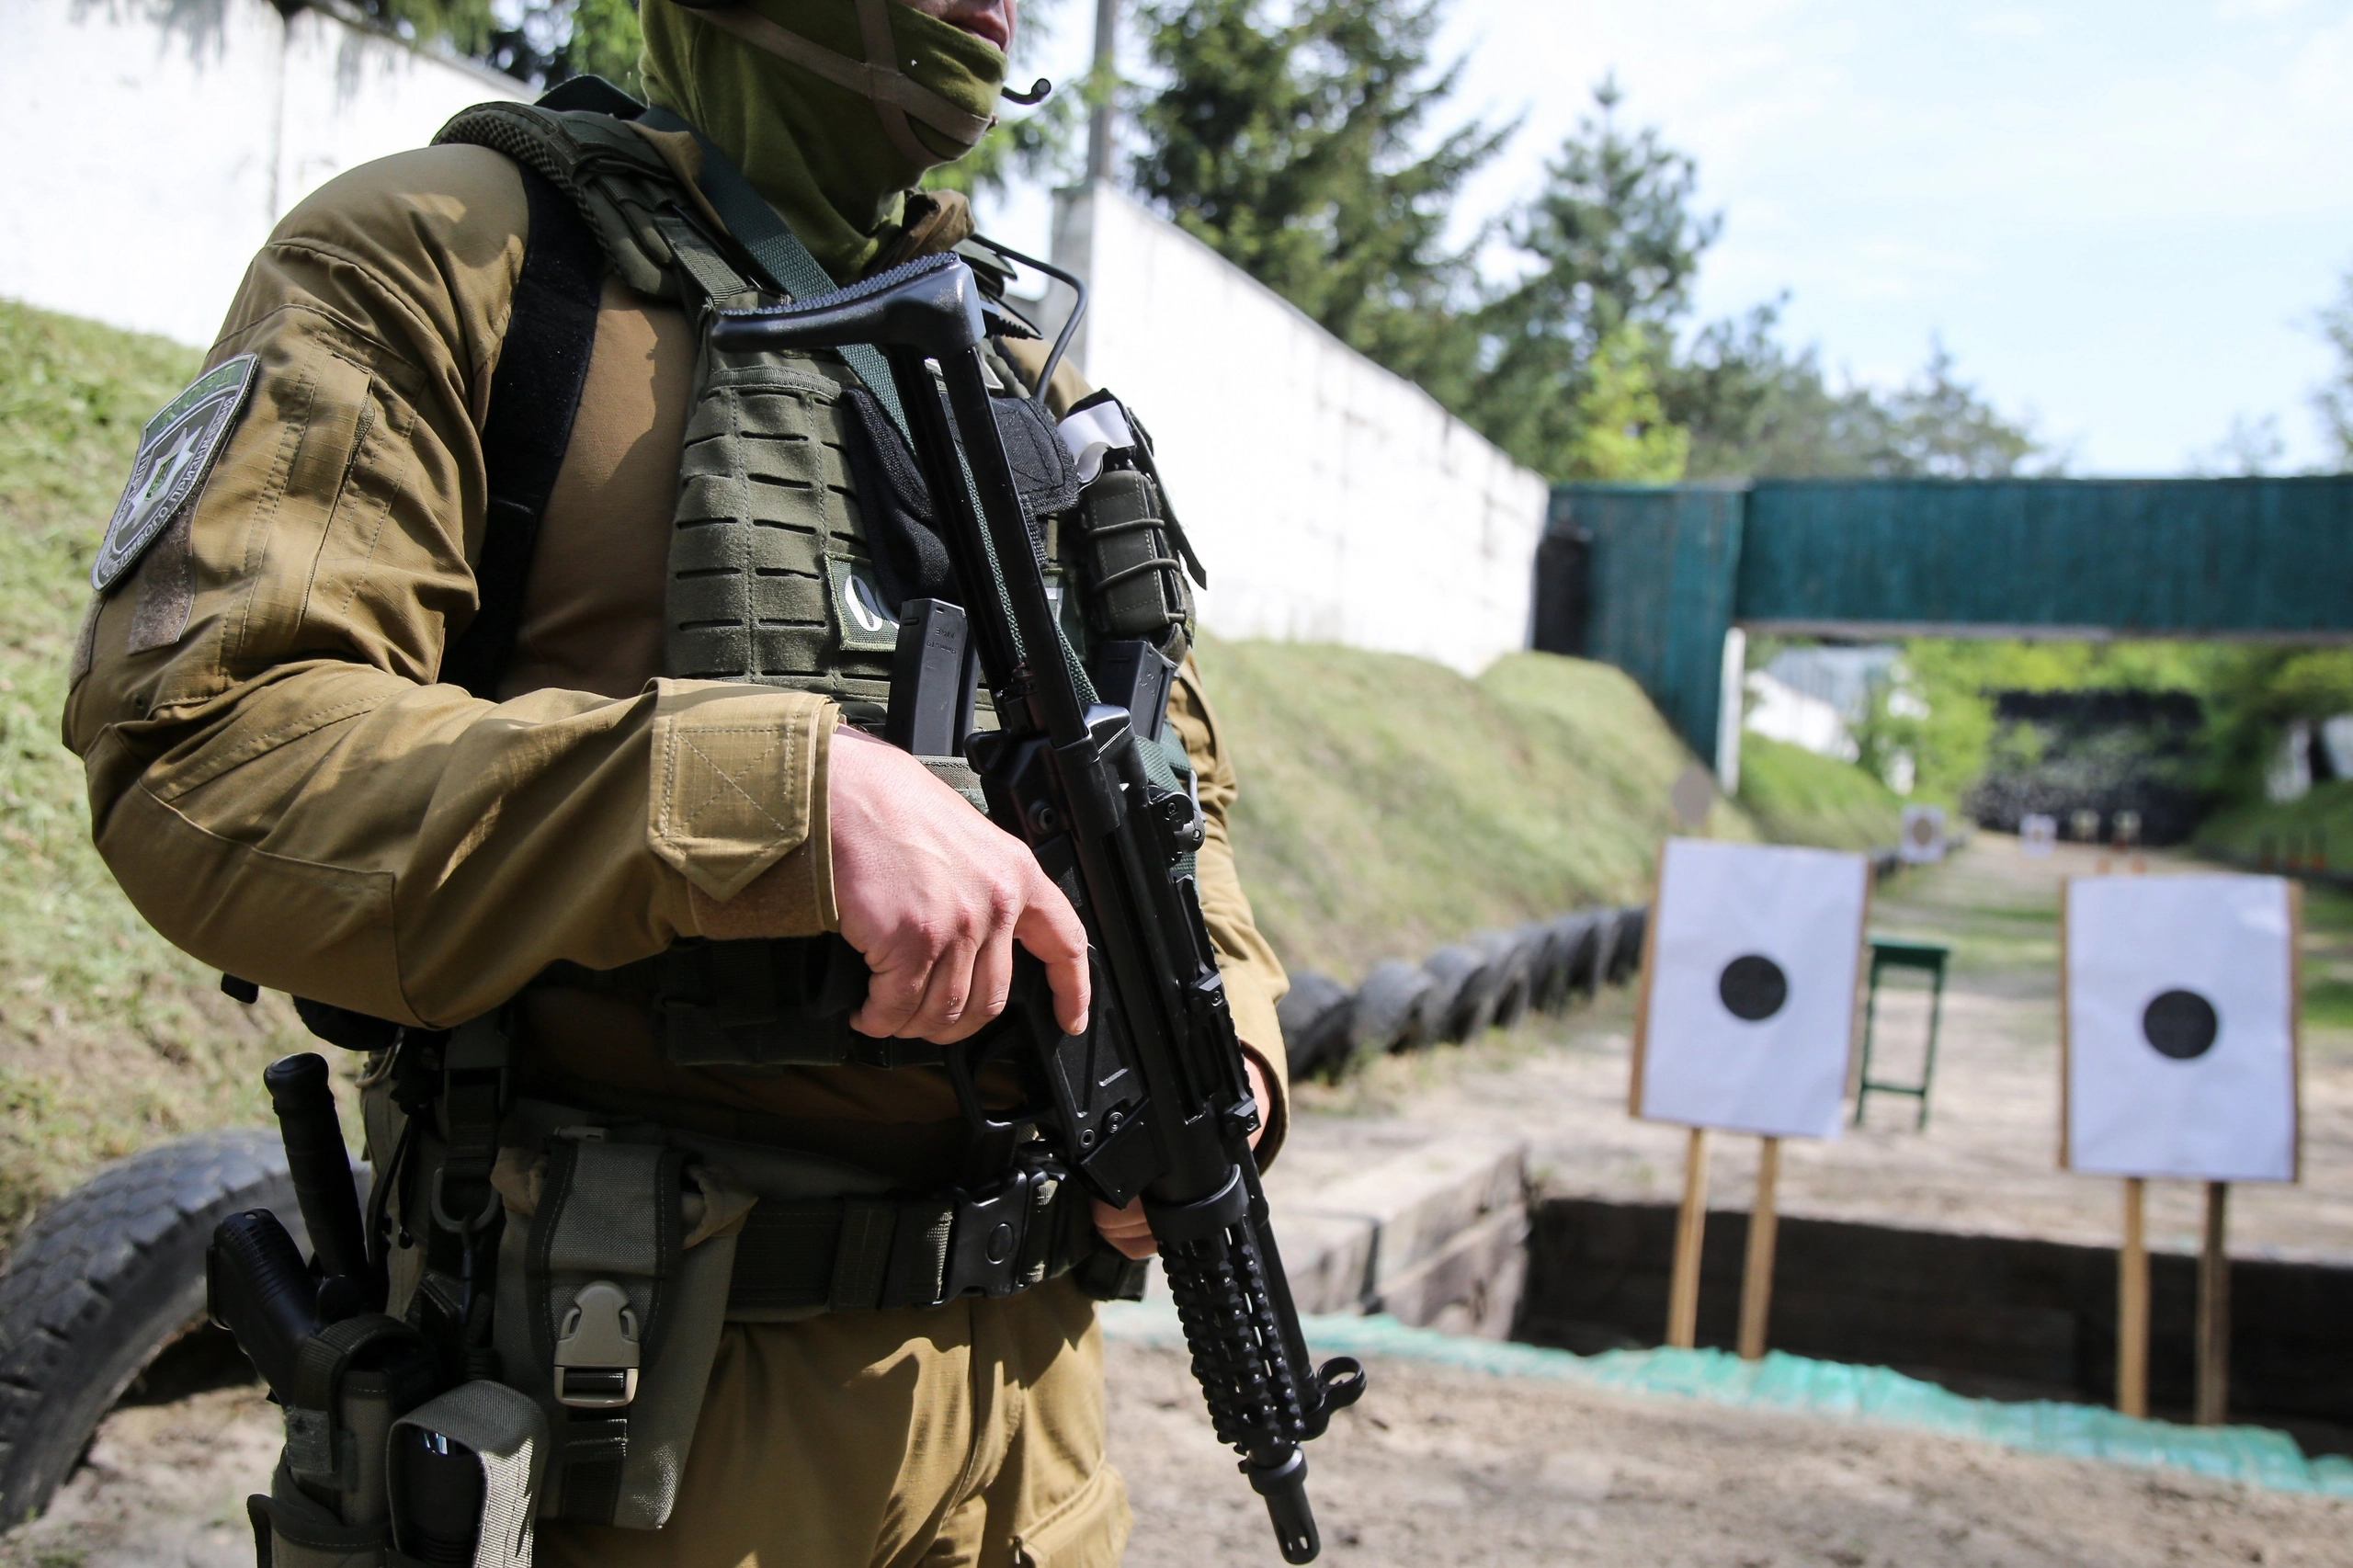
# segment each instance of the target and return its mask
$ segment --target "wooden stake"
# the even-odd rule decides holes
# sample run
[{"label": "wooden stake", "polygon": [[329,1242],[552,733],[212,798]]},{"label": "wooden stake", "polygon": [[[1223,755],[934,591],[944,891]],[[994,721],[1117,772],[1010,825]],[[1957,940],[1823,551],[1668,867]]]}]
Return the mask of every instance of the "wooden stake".
[{"label": "wooden stake", "polygon": [[2146,1380],[2148,1362],[2149,1294],[2148,1257],[2145,1240],[2145,1179],[2139,1177],[2124,1178],[2123,1243],[2120,1251],[2117,1389],[2117,1409],[2130,1417],[2147,1416]]},{"label": "wooden stake", "polygon": [[1665,1342],[1668,1346],[1688,1348],[1695,1346],[1700,1256],[1706,1213],[1707,1156],[1704,1128],[1692,1127],[1688,1133],[1683,1197],[1677,1224],[1671,1278]]},{"label": "wooden stake", "polygon": [[1755,1201],[1749,1223],[1741,1301],[1737,1354],[1745,1360],[1760,1360],[1765,1353],[1771,1292],[1778,1220],[1776,1203],[1779,1140],[1777,1136],[1761,1136]]},{"label": "wooden stake", "polygon": [[2197,1369],[2195,1419],[2200,1426],[2220,1426],[2227,1420],[2230,1344],[2230,1282],[2226,1236],[2228,1184],[2222,1182],[2206,1183],[2205,1221],[2199,1275]]}]

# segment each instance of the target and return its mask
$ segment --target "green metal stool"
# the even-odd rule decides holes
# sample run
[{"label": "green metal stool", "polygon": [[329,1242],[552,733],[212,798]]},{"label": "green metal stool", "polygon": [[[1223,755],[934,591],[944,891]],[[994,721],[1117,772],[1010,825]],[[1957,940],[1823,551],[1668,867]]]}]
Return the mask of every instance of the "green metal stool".
[{"label": "green metal stool", "polygon": [[[1935,1065],[1944,979],[1949,947],[1937,943],[1871,937],[1870,940],[1871,954],[1861,1067],[1854,1121],[1861,1126],[1869,1094],[1875,1092],[1915,1097],[1920,1105],[1915,1131],[1924,1131],[1928,1116],[1928,1098]],[[1882,970],[1909,969],[1923,971],[1930,976],[1931,1007],[1923,1066],[1917,1085],[1877,1081],[1871,1075],[1877,998]]]}]

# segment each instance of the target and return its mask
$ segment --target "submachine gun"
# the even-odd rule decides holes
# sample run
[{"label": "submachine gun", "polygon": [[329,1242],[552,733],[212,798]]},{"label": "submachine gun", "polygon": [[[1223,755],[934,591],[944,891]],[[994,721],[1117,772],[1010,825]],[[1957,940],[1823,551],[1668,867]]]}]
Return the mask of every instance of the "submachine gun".
[{"label": "submachine gun", "polygon": [[[978,351],[986,333],[977,279],[963,261],[943,254],[845,290],[778,307],[722,313],[711,339],[721,349],[879,349],[883,357],[964,597],[965,619],[1001,728],[971,735],[963,746],[998,824],[1022,838],[1074,904],[1087,932],[1094,1000],[1085,1033],[1061,1033],[1041,962],[1017,950],[1012,1000],[1000,1020],[948,1053],[963,1111],[982,1131],[1039,1142],[1095,1196],[1118,1208],[1142,1194],[1217,1437],[1242,1455],[1241,1471],[1265,1500],[1284,1560],[1305,1564],[1319,1554],[1302,1447],[1364,1391],[1363,1369],[1348,1358],[1312,1366],[1276,1244],[1248,1137],[1260,1124],[1192,875],[1204,828],[1199,807],[1126,708],[1103,703],[1061,632]],[[1010,1110],[984,1108],[974,1084],[983,1067],[1010,1062],[1023,1086],[1023,1104]]]}]

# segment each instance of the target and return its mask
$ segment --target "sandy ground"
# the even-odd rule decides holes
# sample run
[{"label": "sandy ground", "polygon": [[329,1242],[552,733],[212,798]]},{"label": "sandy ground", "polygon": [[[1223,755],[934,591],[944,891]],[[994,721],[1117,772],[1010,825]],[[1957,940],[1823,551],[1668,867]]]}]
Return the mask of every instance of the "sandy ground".
[{"label": "sandy ground", "polygon": [[[1916,1131],[1915,1101],[1874,1095],[1865,1123],[1827,1142],[1791,1140],[1783,1145],[1779,1194],[1784,1213],[2115,1245],[2120,1221],[2120,1183],[2058,1171],[2057,879],[2097,868],[2092,851],[2064,845],[2050,859],[2027,858],[2009,837],[1982,835],[1950,863],[1902,875],[1875,897],[1872,930],[1943,941],[1953,947],[1927,1129]],[[1631,1119],[1627,1111],[1631,999],[1623,987],[1562,1019],[1538,1020],[1470,1046],[1388,1059],[1343,1086],[1302,1085],[1292,1137],[1267,1184],[1277,1205],[1390,1148],[1404,1148],[1437,1133],[1484,1129],[1529,1140],[1532,1173],[1553,1193],[1671,1202],[1679,1199],[1685,1131]],[[2353,1263],[2353,1034],[2307,1028],[2304,1055],[2302,1181],[2295,1186],[2240,1184],[2231,1193],[2231,1239],[2234,1255]],[[1882,989],[1875,1077],[1915,1075],[1927,1019],[1926,995],[1903,976]],[[2152,1182],[2148,1205],[2152,1245],[2195,1252],[2203,1201],[2197,1183]],[[1711,1137],[1711,1204],[1745,1210],[1753,1188],[1756,1140],[1734,1134]],[[2307,965],[2341,966],[2347,937],[2325,932],[2307,937]]]},{"label": "sandy ground", "polygon": [[[2013,1454],[1989,1446],[1849,1424],[1630,1397],[1392,1362],[1374,1363],[1372,1394],[1311,1449],[1311,1491],[1334,1568],[1401,1568],[1516,1562],[1731,1568],[1825,1563],[1839,1568],[2125,1568],[2125,1564],[2342,1564],[2353,1505],[2086,1462]],[[1113,1346],[1113,1454],[1128,1477],[1138,1525],[1126,1559],[1129,1568],[1279,1562],[1261,1506],[1213,1441],[1181,1357],[1169,1349]]]},{"label": "sandy ground", "polygon": [[[2353,1504],[2092,1463],[2013,1454],[1988,1446],[1824,1419],[1730,1410],[1380,1360],[1371,1368],[1376,1396],[1313,1446],[1311,1490],[1335,1568],[1404,1568],[1511,1562],[1733,1568],[1825,1563],[1836,1568],[2123,1568],[2135,1564],[2341,1564]],[[279,1437],[273,1412],[250,1391],[225,1389],[167,1405],[118,1412],[48,1517],[0,1543],[6,1568],[242,1568],[253,1560],[241,1499],[264,1484]],[[1138,1517],[1129,1568],[1279,1562],[1259,1503],[1214,1441],[1183,1358],[1173,1350],[1116,1342],[1109,1348],[1111,1446]]]}]

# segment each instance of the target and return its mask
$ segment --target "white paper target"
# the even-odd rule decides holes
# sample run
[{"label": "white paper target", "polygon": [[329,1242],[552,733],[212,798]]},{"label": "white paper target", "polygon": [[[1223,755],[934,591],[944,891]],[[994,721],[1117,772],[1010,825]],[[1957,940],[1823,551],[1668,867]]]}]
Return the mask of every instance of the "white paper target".
[{"label": "white paper target", "polygon": [[1646,973],[1643,1037],[1638,1043],[1634,1108],[1640,1116],[1691,1125],[1782,1136],[1836,1137],[1853,1036],[1855,991],[1870,875],[1864,857],[1820,850],[1676,839],[1665,849]]},{"label": "white paper target", "polygon": [[2065,1163],[2073,1169],[2115,1175],[2233,1181],[2294,1180],[2298,1133],[2291,892],[2281,879],[2233,875],[2070,878],[2065,886]]},{"label": "white paper target", "polygon": [[1941,806],[1905,805],[1902,809],[1898,849],[1899,858],[1907,863],[1928,864],[1941,861],[1947,851],[1945,812]]}]

